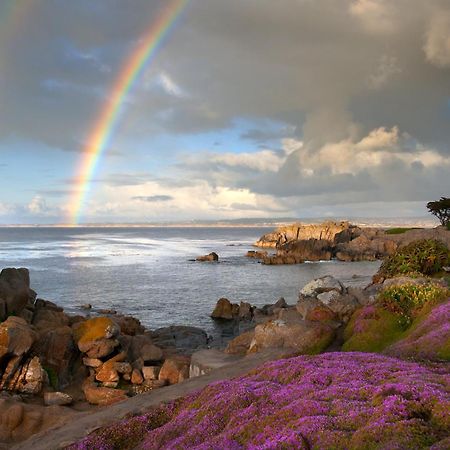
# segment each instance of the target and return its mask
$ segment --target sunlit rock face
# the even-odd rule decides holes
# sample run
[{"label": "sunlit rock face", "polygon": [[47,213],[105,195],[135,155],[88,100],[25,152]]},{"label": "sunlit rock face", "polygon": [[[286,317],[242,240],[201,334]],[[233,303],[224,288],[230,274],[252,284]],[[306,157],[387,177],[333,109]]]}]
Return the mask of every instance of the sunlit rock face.
[{"label": "sunlit rock face", "polygon": [[424,365],[375,354],[353,353],[329,353],[317,356],[303,356],[269,363],[240,378],[214,383],[199,392],[171,404],[162,406],[143,416],[138,416],[97,432],[75,445],[72,449],[103,448],[121,448],[124,443],[131,448],[135,446],[146,449],[169,448],[225,448],[230,449],[255,448],[335,448],[339,449],[374,448],[447,448],[450,404],[448,369],[445,365]]}]

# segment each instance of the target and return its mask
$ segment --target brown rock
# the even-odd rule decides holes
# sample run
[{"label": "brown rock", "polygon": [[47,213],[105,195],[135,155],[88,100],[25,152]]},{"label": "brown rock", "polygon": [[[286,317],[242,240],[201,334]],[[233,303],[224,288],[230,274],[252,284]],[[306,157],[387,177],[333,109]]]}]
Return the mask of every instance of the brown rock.
[{"label": "brown rock", "polygon": [[165,360],[159,374],[159,380],[163,380],[170,384],[175,384],[185,380],[189,378],[190,357],[179,356],[175,356]]},{"label": "brown rock", "polygon": [[96,368],[100,367],[103,363],[100,359],[94,358],[89,358],[85,357],[84,359],[83,357],[83,364],[88,367]]},{"label": "brown rock", "polygon": [[253,308],[251,304],[247,302],[242,302],[241,300],[239,307],[238,314],[238,318],[241,320],[251,320],[253,316]]},{"label": "brown rock", "polygon": [[231,340],[228,344],[225,350],[224,350],[226,354],[239,355],[245,355],[247,352],[254,337],[254,331],[252,330],[243,333]]},{"label": "brown rock", "polygon": [[160,369],[160,367],[156,366],[144,366],[142,370],[142,375],[143,373],[144,380],[157,380],[159,375]]},{"label": "brown rock", "polygon": [[20,373],[16,372],[16,374],[11,382],[12,386],[12,390],[26,394],[38,394],[42,389],[43,385],[47,378],[46,374],[41,365],[38,357],[33,357],[30,361],[22,366]]},{"label": "brown rock", "polygon": [[127,362],[116,362],[114,366],[116,371],[120,374],[126,375],[127,374],[131,374],[133,369],[132,368],[131,364]]},{"label": "brown rock", "polygon": [[263,259],[268,256],[268,252],[266,251],[248,251],[246,255],[248,258]]},{"label": "brown rock", "polygon": [[331,309],[324,305],[318,305],[312,309],[307,312],[306,316],[306,320],[317,322],[328,322],[336,320],[336,315]]},{"label": "brown rock", "polygon": [[103,358],[111,354],[119,344],[119,341],[115,339],[103,339],[100,340],[88,342],[81,344],[79,342],[78,347],[82,353],[83,351],[90,358]]},{"label": "brown rock", "polygon": [[286,322],[279,320],[274,320],[256,326],[254,338],[249,349],[249,353],[256,352],[266,348],[288,348],[293,350],[299,354],[316,354],[326,349],[332,343],[334,336],[334,330],[329,326],[319,322],[298,321]]},{"label": "brown rock", "polygon": [[[114,338],[120,333],[120,328],[114,321],[107,317],[99,317],[91,319],[75,324],[73,327],[73,333],[74,339],[82,353],[88,353],[92,346],[97,342],[103,341],[104,342]],[[92,358],[97,356],[88,355]]]},{"label": "brown rock", "polygon": [[143,335],[133,337],[132,346],[134,359],[142,358],[143,362],[154,361],[160,361],[163,357],[163,353],[161,349],[152,343],[152,341],[150,337]]},{"label": "brown rock", "polygon": [[196,261],[207,262],[216,262],[219,260],[219,256],[215,252],[211,252],[210,254],[202,256],[197,257],[196,260]]},{"label": "brown rock", "polygon": [[0,324],[0,363],[5,356],[15,355],[16,356],[21,356],[30,350],[37,337],[36,333],[32,330],[27,322],[23,319],[18,317],[10,316],[4,322]]},{"label": "brown rock", "polygon": [[32,306],[37,293],[30,289],[30,281],[28,269],[23,268],[18,269],[12,268],[4,268],[0,274],[0,321],[4,320],[9,315],[19,315],[27,305]]},{"label": "brown rock", "polygon": [[138,369],[133,369],[131,377],[131,383],[137,385],[139,385],[143,383],[144,379],[140,370]]},{"label": "brown rock", "polygon": [[80,354],[73,340],[71,328],[67,326],[59,326],[59,327],[41,332],[34,347],[34,351],[39,356],[43,366],[54,371],[58,379],[58,388],[60,389],[66,386],[71,382],[73,369],[75,362]]},{"label": "brown rock", "polygon": [[217,303],[213,312],[210,316],[214,319],[231,320],[236,316],[235,308],[233,311],[233,305],[228,299],[224,298],[220,298]]},{"label": "brown rock", "polygon": [[121,332],[126,335],[132,336],[139,335],[144,333],[145,329],[141,324],[139,320],[130,316],[118,315],[114,317],[114,321],[119,325]]},{"label": "brown rock", "polygon": [[83,384],[82,388],[87,401],[92,404],[104,406],[119,402],[128,399],[125,391],[120,389],[116,389],[105,387],[98,387],[94,382],[92,378],[87,378]]},{"label": "brown rock", "polygon": [[121,363],[126,357],[126,353],[122,352],[102,364],[102,365],[98,370],[96,374],[95,379],[104,383],[114,383],[119,381],[119,375],[116,366],[117,363]]}]

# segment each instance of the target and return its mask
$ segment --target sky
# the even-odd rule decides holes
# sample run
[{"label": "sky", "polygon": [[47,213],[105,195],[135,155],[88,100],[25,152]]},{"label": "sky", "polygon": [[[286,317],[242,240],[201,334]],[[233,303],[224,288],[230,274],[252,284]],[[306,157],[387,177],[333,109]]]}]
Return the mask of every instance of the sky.
[{"label": "sky", "polygon": [[[450,0],[189,0],[152,59],[146,63],[124,100],[118,122],[90,180],[87,193],[79,211],[79,223],[183,221],[269,217],[407,217],[427,215],[425,203],[450,194]],[[80,162],[95,124],[123,66],[171,0],[0,0],[0,224],[71,223],[71,204],[77,193]]]}]

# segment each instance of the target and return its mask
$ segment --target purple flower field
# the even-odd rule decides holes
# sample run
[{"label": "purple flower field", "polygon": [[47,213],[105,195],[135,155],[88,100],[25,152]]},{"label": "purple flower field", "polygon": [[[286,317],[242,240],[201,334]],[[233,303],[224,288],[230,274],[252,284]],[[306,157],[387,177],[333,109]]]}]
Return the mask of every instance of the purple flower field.
[{"label": "purple flower field", "polygon": [[149,450],[160,449],[388,449],[412,449],[429,448],[442,450],[450,448],[450,372],[447,364],[426,365],[375,354],[350,353],[328,353],[316,356],[302,356],[269,363],[240,378],[214,383],[197,393],[151,411],[145,415],[126,420],[90,435],[71,449],[114,449],[141,448]]}]

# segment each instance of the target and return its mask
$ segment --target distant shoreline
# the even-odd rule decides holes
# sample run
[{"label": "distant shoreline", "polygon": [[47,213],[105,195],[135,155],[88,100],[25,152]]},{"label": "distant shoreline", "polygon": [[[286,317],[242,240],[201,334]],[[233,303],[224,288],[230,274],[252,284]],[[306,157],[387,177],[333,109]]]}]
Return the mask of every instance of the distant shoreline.
[{"label": "distant shoreline", "polygon": [[355,225],[362,227],[389,228],[394,227],[410,227],[433,228],[439,225],[438,221],[431,218],[433,217],[422,217],[396,218],[340,218],[336,219],[324,218],[303,219],[287,218],[271,220],[257,219],[252,223],[247,219],[242,219],[242,222],[237,221],[219,221],[215,222],[209,221],[194,223],[188,223],[184,222],[178,223],[173,222],[167,223],[92,223],[76,225],[68,224],[1,224],[0,228],[70,228],[76,229],[91,228],[274,228],[295,223],[312,224],[319,224],[329,220],[338,221],[347,221]]}]

